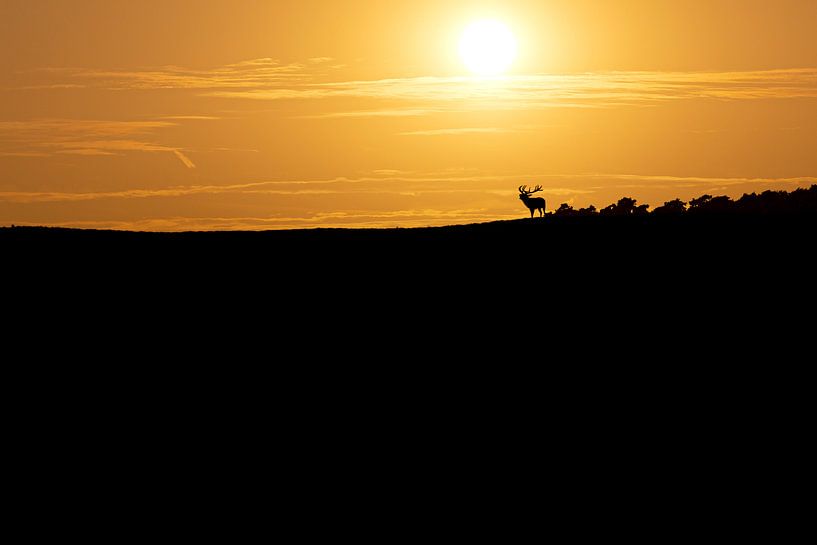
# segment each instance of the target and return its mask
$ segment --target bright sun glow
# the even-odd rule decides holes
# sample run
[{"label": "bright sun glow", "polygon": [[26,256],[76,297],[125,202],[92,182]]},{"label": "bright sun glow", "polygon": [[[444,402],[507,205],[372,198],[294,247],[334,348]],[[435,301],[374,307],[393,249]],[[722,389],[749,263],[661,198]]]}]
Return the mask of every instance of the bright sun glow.
[{"label": "bright sun glow", "polygon": [[509,69],[516,57],[517,51],[517,42],[512,32],[503,23],[493,20],[481,20],[473,23],[467,27],[462,36],[459,48],[461,57],[468,68],[475,74],[485,76],[492,76],[501,74]]}]

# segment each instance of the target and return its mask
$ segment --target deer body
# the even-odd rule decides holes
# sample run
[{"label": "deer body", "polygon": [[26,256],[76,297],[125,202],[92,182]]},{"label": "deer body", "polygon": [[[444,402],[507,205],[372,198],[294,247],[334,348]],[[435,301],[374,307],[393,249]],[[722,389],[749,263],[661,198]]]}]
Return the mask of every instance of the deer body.
[{"label": "deer body", "polygon": [[519,197],[525,205],[530,210],[531,218],[533,218],[535,211],[539,209],[540,217],[543,217],[546,206],[546,199],[539,197],[535,198],[531,198],[532,194],[543,190],[542,189],[541,185],[537,185],[533,190],[528,190],[526,185],[518,187],[520,193]]}]

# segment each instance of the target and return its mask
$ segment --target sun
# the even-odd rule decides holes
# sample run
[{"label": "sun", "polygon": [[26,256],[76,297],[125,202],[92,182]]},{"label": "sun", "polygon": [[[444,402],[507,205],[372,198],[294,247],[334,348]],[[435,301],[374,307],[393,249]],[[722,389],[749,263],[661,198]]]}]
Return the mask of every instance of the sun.
[{"label": "sun", "polygon": [[459,48],[460,54],[465,64],[474,74],[482,76],[494,76],[499,75],[507,71],[513,63],[517,54],[517,42],[511,30],[501,22],[494,20],[482,20],[471,23],[465,30],[460,41]]}]

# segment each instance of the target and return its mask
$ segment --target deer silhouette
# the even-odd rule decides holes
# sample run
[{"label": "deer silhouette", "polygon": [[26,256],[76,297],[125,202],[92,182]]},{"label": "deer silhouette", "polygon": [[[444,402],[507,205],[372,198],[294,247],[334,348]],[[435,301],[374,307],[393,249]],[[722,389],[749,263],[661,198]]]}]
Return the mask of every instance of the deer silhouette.
[{"label": "deer silhouette", "polygon": [[537,192],[543,191],[541,185],[537,185],[533,190],[528,190],[526,185],[522,185],[518,189],[520,193],[519,198],[530,210],[531,218],[533,218],[535,210],[539,210],[541,218],[543,216],[546,206],[546,200],[543,198],[531,198],[531,195]]}]

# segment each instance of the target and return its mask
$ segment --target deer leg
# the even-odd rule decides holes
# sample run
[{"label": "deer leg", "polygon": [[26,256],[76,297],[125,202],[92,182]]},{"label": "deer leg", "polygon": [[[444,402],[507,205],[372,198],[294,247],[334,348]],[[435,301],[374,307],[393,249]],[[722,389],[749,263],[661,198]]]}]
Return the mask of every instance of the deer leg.
[{"label": "deer leg", "polygon": [[531,217],[532,219],[534,216],[534,209],[532,208],[530,209]]}]

